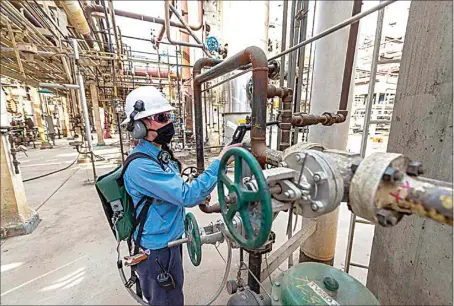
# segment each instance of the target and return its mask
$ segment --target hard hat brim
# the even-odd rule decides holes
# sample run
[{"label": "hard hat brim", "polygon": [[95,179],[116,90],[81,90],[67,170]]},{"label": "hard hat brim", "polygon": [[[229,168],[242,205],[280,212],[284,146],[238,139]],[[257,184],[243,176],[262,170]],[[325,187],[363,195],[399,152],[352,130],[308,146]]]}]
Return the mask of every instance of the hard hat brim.
[{"label": "hard hat brim", "polygon": [[[134,120],[138,120],[144,118],[157,114],[174,110],[177,108],[170,106],[172,105],[168,105],[162,107],[151,110],[146,110],[135,115]],[[122,125],[128,124],[130,121],[129,115],[121,124]]]}]

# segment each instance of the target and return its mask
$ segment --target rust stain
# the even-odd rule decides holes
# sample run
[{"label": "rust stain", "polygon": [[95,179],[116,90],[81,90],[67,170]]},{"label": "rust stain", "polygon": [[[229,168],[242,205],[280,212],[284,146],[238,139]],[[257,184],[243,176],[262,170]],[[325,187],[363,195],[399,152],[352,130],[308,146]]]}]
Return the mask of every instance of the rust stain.
[{"label": "rust stain", "polygon": [[442,206],[447,209],[452,209],[453,207],[452,201],[452,197],[448,196],[443,196],[445,195],[439,197],[439,198],[442,203]]}]

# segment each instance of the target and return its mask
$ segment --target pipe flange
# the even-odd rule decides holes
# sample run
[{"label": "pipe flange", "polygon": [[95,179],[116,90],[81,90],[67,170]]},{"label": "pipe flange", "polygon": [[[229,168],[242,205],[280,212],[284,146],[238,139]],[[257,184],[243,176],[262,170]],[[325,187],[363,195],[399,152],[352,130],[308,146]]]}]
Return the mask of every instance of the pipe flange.
[{"label": "pipe flange", "polygon": [[343,177],[334,160],[329,156],[317,150],[302,150],[289,153],[284,155],[284,160],[291,169],[300,172],[302,167],[304,167],[299,185],[304,188],[301,199],[297,201],[301,208],[301,214],[307,218],[314,218],[328,213],[336,209],[339,205],[343,197],[344,189]]},{"label": "pipe flange", "polygon": [[326,116],[327,117],[327,121],[324,123],[322,123],[322,125],[327,126],[332,126],[334,123],[333,116],[332,114],[328,112],[324,112],[322,115],[322,116]]},{"label": "pipe flange", "polygon": [[402,154],[392,153],[373,153],[362,161],[357,168],[351,181],[349,193],[349,204],[353,212],[360,217],[375,223],[379,223],[381,209],[380,204],[376,200],[376,195],[382,183],[393,183],[394,179],[389,178],[391,170],[397,173],[401,172],[405,173],[410,160]]},{"label": "pipe flange", "polygon": [[318,143],[304,142],[300,142],[284,150],[283,153],[284,158],[291,153],[296,152],[300,152],[306,150],[311,150],[324,151],[325,148],[320,144]]}]

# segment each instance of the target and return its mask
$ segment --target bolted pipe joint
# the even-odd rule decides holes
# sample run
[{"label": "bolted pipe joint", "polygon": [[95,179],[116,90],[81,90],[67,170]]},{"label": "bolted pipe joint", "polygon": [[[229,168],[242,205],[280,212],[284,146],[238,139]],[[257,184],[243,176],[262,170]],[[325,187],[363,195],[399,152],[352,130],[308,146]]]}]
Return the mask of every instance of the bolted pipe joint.
[{"label": "bolted pipe joint", "polygon": [[413,176],[418,176],[425,173],[424,172],[423,167],[421,162],[415,161],[417,162],[411,162],[408,166],[406,172],[408,175]]},{"label": "bolted pipe joint", "polygon": [[384,227],[390,227],[394,226],[402,219],[403,215],[402,213],[386,209],[379,209],[377,213],[377,223]]},{"label": "bolted pipe joint", "polygon": [[383,180],[385,181],[392,182],[399,181],[403,178],[403,174],[396,169],[395,169],[391,167],[387,167],[382,177]]}]

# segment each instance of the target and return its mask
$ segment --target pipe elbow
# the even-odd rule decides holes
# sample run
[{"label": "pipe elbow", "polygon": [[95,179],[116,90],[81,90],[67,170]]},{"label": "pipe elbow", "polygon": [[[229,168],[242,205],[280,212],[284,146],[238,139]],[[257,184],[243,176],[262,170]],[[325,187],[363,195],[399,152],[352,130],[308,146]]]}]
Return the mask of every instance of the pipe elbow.
[{"label": "pipe elbow", "polygon": [[266,71],[268,71],[268,63],[266,55],[264,51],[260,48],[256,46],[250,46],[245,49],[244,52],[249,56],[250,62],[254,68],[258,67],[262,67],[266,68]]},{"label": "pipe elbow", "polygon": [[220,204],[218,203],[216,203],[212,205],[204,204],[199,204],[199,209],[203,212],[207,214],[216,213],[220,213],[221,211]]}]

